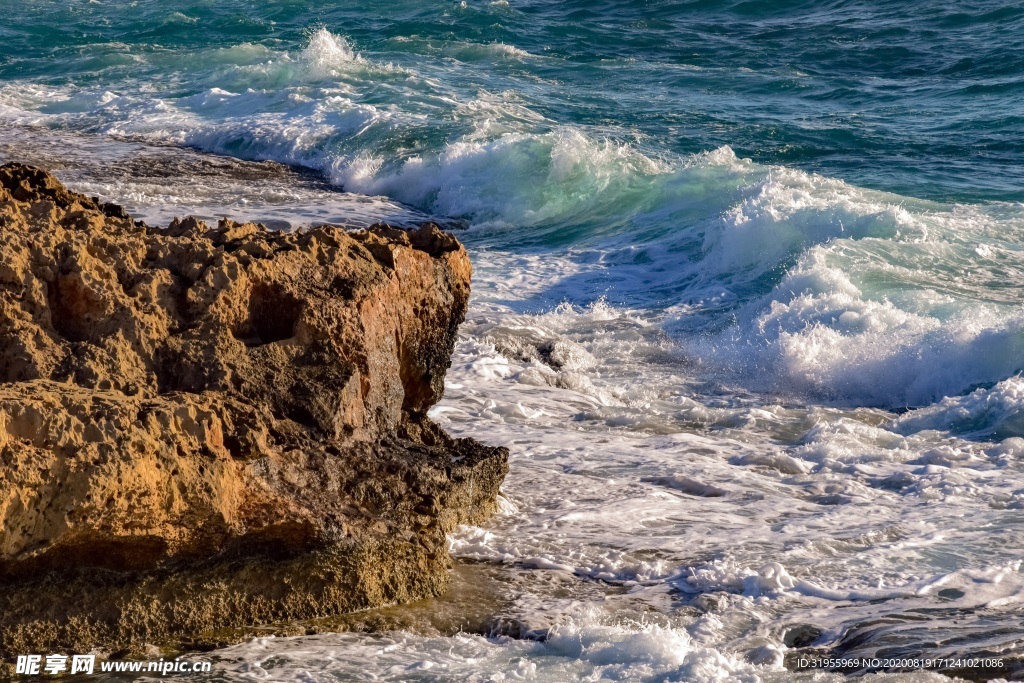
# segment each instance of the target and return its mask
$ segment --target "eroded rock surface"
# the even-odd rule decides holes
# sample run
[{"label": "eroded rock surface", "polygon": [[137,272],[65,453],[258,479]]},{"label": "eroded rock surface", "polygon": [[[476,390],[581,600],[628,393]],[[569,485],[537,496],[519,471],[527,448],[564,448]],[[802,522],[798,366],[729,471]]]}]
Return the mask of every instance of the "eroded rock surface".
[{"label": "eroded rock surface", "polygon": [[453,440],[425,417],[437,401],[469,296],[470,262],[459,241],[429,224],[410,232],[383,226],[352,233],[329,226],[294,234],[272,233],[260,226],[223,221],[216,229],[189,218],[158,230],[134,221],[120,208],[70,192],[48,173],[11,163],[0,168],[0,658],[30,652],[137,649],[145,643],[189,642],[219,629],[336,614],[439,594],[450,581],[444,535],[458,523],[480,521],[494,510],[498,488],[507,470],[507,452],[468,440]]}]

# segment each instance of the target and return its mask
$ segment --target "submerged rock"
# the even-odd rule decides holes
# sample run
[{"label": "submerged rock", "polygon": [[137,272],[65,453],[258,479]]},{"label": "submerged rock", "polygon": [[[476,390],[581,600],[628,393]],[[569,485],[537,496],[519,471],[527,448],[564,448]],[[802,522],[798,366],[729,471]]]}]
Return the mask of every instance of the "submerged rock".
[{"label": "submerged rock", "polygon": [[72,193],[44,171],[10,163],[0,168],[0,659],[31,652],[141,649],[145,643],[173,646],[244,626],[322,617],[440,594],[450,582],[445,532],[491,515],[507,465],[507,451],[449,437],[425,416],[442,395],[444,377],[469,297],[470,261],[459,241],[430,224],[409,232],[384,226],[352,233],[330,226],[287,235],[224,220],[215,229],[191,218],[157,230],[131,219],[122,208]]}]

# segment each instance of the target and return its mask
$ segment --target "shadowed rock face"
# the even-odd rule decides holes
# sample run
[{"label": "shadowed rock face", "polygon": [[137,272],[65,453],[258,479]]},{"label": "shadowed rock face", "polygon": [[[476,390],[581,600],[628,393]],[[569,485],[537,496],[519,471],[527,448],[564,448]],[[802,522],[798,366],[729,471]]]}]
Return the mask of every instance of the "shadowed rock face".
[{"label": "shadowed rock face", "polygon": [[507,470],[507,452],[468,440],[452,440],[425,417],[440,397],[456,334],[467,307],[471,266],[458,240],[428,224],[411,233],[382,225],[360,233],[326,226],[298,234],[271,233],[259,225],[222,221],[216,229],[189,218],[157,230],[132,220],[121,208],[70,192],[48,173],[12,163],[0,168],[0,657],[37,651],[120,649],[195,640],[216,629],[323,616],[438,594],[450,581],[443,535],[459,523],[480,521],[494,511],[497,490]]}]

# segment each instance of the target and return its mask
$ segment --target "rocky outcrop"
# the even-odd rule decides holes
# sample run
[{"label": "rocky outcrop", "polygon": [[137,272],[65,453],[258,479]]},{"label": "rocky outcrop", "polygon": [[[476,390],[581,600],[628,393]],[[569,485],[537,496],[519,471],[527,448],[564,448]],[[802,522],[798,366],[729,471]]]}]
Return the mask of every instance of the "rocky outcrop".
[{"label": "rocky outcrop", "polygon": [[508,464],[506,451],[448,437],[425,414],[440,398],[458,327],[467,308],[471,267],[458,240],[430,224],[410,232],[383,226],[355,233],[328,226],[292,234],[273,233],[258,225],[222,221],[215,229],[190,218],[158,230],[132,220],[121,208],[70,192],[46,172],[10,163],[0,168],[0,659],[27,652],[118,650],[193,641],[217,630],[337,614],[441,593],[451,580],[444,535],[459,523],[480,521],[491,513]]}]

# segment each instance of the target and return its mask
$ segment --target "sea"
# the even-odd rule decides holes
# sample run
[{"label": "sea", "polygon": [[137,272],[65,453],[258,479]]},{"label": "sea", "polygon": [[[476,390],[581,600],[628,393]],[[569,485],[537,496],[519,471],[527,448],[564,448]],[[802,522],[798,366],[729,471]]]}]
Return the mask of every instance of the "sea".
[{"label": "sea", "polygon": [[460,681],[839,682],[849,675],[896,683],[1008,679],[1024,670],[1024,47],[1024,3],[989,0],[266,0],[0,0],[0,159],[42,164],[78,190],[117,202],[153,225],[190,213],[213,221],[225,215],[291,231],[322,223],[411,225],[430,219],[457,233],[475,264],[472,301],[434,419],[451,433],[510,448],[510,469],[496,517],[450,535],[456,585],[449,596],[389,611],[393,630],[266,637],[194,656],[214,662],[212,673],[187,676],[198,682]]}]

